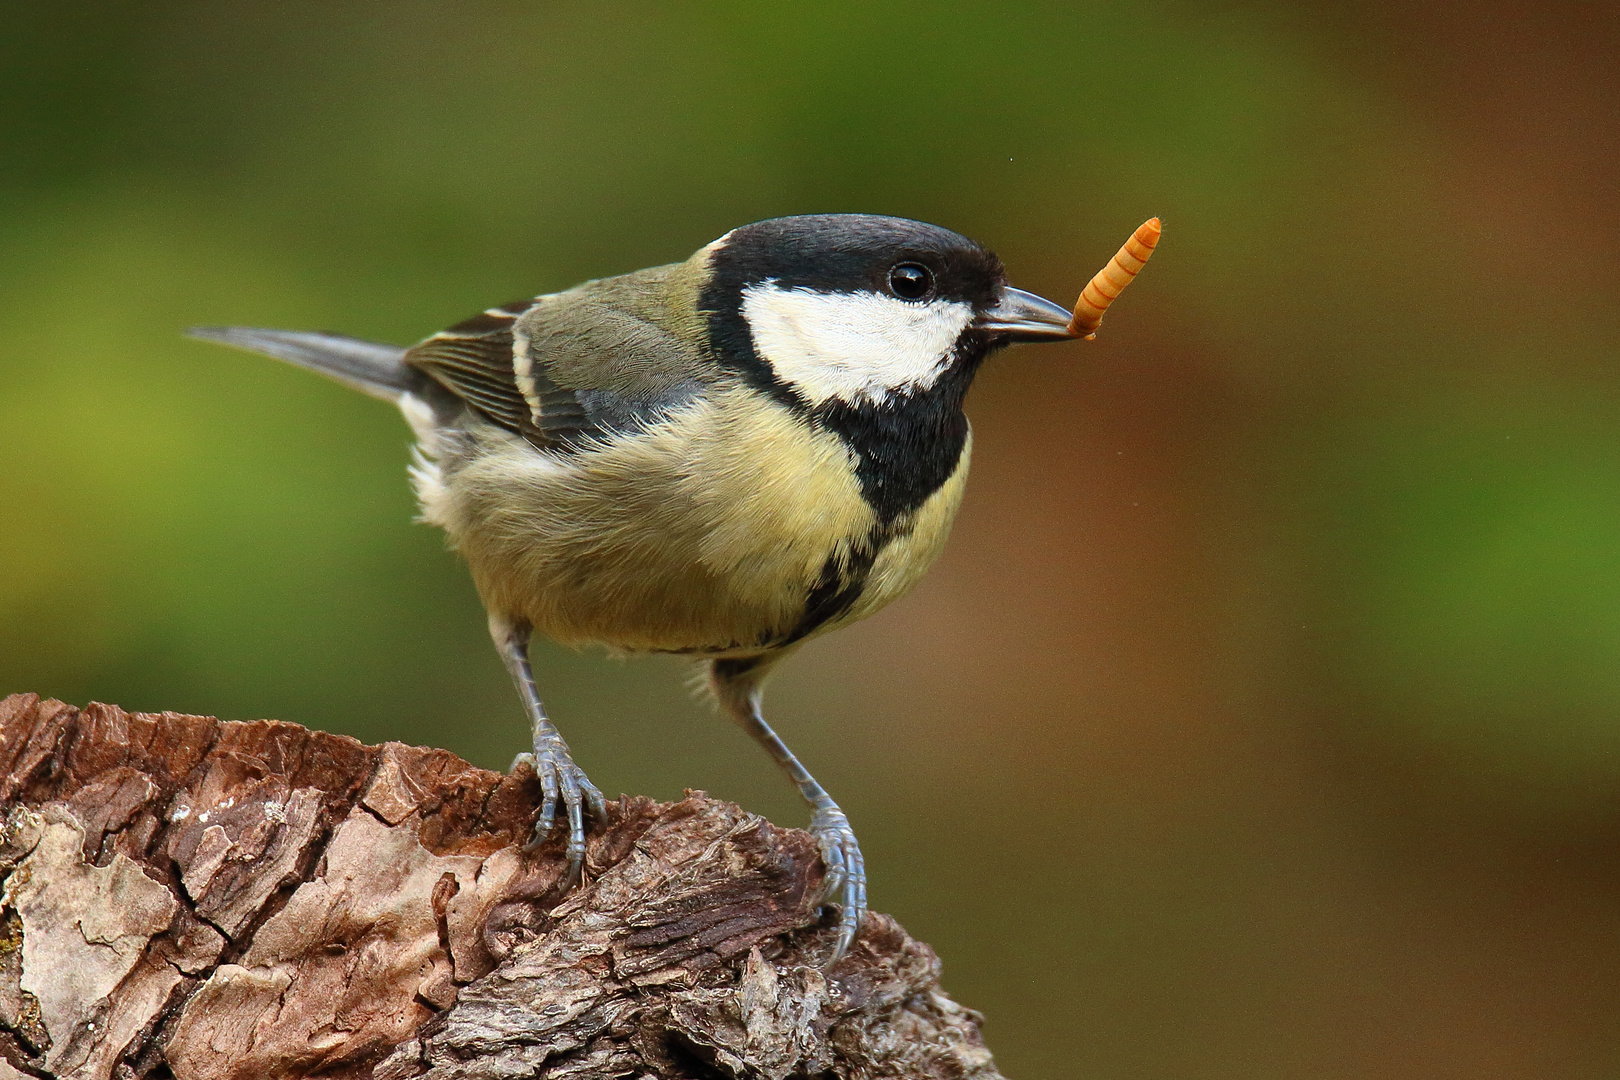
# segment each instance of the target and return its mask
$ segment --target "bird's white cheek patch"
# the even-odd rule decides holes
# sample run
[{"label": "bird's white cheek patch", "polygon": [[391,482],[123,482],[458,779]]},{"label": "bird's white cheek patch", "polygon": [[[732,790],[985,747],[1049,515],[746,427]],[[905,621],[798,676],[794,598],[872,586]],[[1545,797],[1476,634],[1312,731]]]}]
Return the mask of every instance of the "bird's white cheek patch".
[{"label": "bird's white cheek patch", "polygon": [[806,400],[817,406],[834,397],[850,404],[883,402],[896,391],[928,389],[950,365],[954,345],[974,314],[968,304],[952,301],[911,302],[872,293],[825,293],[803,288],[783,288],[771,280],[744,289],[742,311],[748,323],[756,352],[770,365],[778,379],[794,387]]}]

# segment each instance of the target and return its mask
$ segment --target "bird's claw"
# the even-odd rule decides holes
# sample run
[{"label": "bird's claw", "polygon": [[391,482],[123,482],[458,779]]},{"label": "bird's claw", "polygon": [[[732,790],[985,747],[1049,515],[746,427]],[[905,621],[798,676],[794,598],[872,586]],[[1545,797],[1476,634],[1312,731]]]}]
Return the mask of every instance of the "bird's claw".
[{"label": "bird's claw", "polygon": [[810,830],[818,841],[826,871],[822,896],[823,901],[834,900],[839,906],[838,936],[829,965],[835,963],[845,955],[853,942],[865,913],[867,882],[863,856],[846,816],[841,810],[834,806],[815,811]]},{"label": "bird's claw", "polygon": [[524,849],[531,852],[538,848],[560,824],[558,812],[559,802],[566,816],[567,836],[565,851],[567,866],[565,881],[576,880],[583,864],[585,849],[584,813],[587,805],[591,814],[600,822],[606,816],[606,802],[601,792],[573,761],[566,747],[559,742],[555,745],[538,742],[534,753],[520,753],[513,761],[513,770],[526,763],[533,769],[542,786],[542,804],[534,822],[533,832]]}]

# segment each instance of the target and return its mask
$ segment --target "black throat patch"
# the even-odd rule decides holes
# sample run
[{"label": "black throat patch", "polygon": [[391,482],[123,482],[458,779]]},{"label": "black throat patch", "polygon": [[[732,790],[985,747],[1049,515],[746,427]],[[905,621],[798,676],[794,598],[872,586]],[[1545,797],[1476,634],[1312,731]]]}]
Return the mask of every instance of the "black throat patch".
[{"label": "black throat patch", "polygon": [[931,269],[939,296],[984,309],[995,302],[1005,279],[999,259],[966,237],[926,223],[866,215],[819,215],[760,222],[734,231],[713,255],[698,307],[706,314],[715,361],[816,425],[837,434],[855,454],[861,491],[880,521],[873,543],[880,546],[955,473],[967,438],[968,424],[961,404],[982,360],[1000,344],[971,329],[957,342],[950,367],[927,389],[898,389],[881,402],[850,403],[835,398],[814,406],[777,377],[766,360],[757,353],[742,305],[744,289],[767,280],[782,288],[809,288],[827,292],[883,292],[891,266],[909,260]]},{"label": "black throat patch", "polygon": [[897,390],[882,402],[861,401],[855,405],[835,398],[814,406],[806,402],[787,384],[777,379],[768,364],[755,352],[748,326],[739,311],[710,313],[711,339],[723,364],[736,371],[754,386],[817,426],[833,432],[853,451],[863,497],[875,510],[884,533],[923,505],[956,471],[970,428],[963,409],[964,398],[981,364],[995,346],[971,334],[958,343],[955,359],[932,386],[914,391]]},{"label": "black throat patch", "polygon": [[915,512],[957,471],[970,427],[962,403],[987,350],[975,349],[970,355],[959,357],[931,388],[913,393],[898,392],[882,403],[863,402],[855,405],[834,399],[806,412],[815,422],[838,435],[856,455],[856,471],[864,499],[875,509],[882,529],[891,530],[897,521]]}]

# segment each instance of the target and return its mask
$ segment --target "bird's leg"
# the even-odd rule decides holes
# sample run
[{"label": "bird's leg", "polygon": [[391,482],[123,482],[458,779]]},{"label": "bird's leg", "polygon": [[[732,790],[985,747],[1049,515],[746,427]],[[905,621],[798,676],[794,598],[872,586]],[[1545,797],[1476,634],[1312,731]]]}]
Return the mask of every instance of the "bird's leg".
[{"label": "bird's leg", "polygon": [[853,942],[866,909],[867,883],[863,857],[846,815],[764,720],[760,706],[763,677],[781,656],[768,654],[755,657],[713,660],[709,680],[716,697],[729,716],[757,740],[788,775],[812,809],[811,833],[818,839],[827,873],[823,896],[836,896],[841,908],[838,936],[830,964],[843,957]]},{"label": "bird's leg", "polygon": [[583,812],[585,803],[600,822],[605,816],[605,801],[601,793],[574,762],[565,741],[547,717],[537,691],[528,654],[531,626],[525,621],[514,621],[491,613],[489,620],[490,633],[522,700],[531,725],[533,752],[516,755],[511,768],[527,763],[533,767],[542,785],[543,800],[528,846],[531,850],[545,840],[557,823],[556,814],[559,799],[567,814],[568,834],[566,849],[568,864],[566,882],[576,879],[584,859],[585,843]]}]

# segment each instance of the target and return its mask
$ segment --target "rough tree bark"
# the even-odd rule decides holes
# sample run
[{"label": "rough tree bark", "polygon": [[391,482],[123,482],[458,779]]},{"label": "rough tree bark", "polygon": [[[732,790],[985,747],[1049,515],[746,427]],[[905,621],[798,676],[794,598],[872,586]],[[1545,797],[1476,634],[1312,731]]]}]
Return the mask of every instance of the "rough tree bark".
[{"label": "rough tree bark", "polygon": [[584,885],[560,896],[561,850],[552,844],[529,856],[519,847],[538,795],[535,780],[479,770],[447,752],[392,743],[378,747],[280,722],[235,723],[172,713],[142,714],[15,695],[0,704],[0,1076],[262,1080],[280,1077],[466,1078],[957,1078],[999,1077],[979,1034],[980,1017],[941,993],[937,957],[884,915],[871,915],[849,957],[822,971],[833,933],[814,903],[824,873],[812,838],[696,792],[676,804],[622,796],[591,834]]}]

